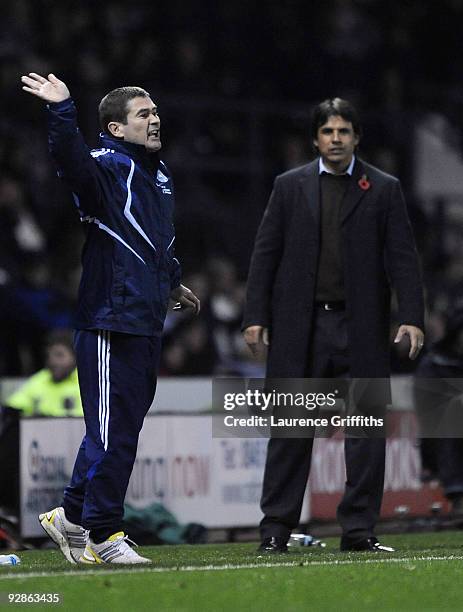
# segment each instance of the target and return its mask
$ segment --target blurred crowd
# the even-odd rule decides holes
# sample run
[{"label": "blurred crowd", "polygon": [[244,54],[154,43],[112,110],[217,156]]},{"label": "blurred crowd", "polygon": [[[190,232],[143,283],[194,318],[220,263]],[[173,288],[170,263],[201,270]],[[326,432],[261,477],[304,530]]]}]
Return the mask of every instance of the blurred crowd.
[{"label": "blurred crowd", "polygon": [[[227,0],[218,3],[148,2],[45,0],[8,0],[3,4],[0,28],[0,80],[4,110],[0,116],[0,228],[0,375],[27,375],[44,366],[42,348],[50,329],[70,328],[79,275],[79,253],[84,238],[70,196],[57,179],[47,151],[45,114],[41,105],[20,92],[20,74],[54,72],[68,84],[79,108],[79,123],[90,147],[98,144],[97,103],[108,90],[127,83],[145,87],[159,105],[163,128],[163,156],[173,171],[177,196],[177,249],[184,268],[185,282],[203,299],[202,315],[194,319],[183,313],[168,314],[162,371],[164,375],[260,374],[263,365],[251,360],[239,334],[245,279],[255,233],[276,174],[306,162],[312,155],[307,131],[311,107],[323,98],[341,94],[357,105],[365,124],[361,156],[402,179],[422,259],[428,295],[428,339],[437,340],[445,333],[447,310],[461,298],[461,267],[445,244],[445,214],[430,219],[413,192],[413,124],[423,113],[438,111],[455,123],[463,105],[462,56],[458,54],[463,3],[459,0],[378,3],[373,0],[328,0],[319,3]],[[400,353],[394,354],[394,370],[405,371],[410,367]],[[435,45],[436,29],[445,33],[445,41]]]}]

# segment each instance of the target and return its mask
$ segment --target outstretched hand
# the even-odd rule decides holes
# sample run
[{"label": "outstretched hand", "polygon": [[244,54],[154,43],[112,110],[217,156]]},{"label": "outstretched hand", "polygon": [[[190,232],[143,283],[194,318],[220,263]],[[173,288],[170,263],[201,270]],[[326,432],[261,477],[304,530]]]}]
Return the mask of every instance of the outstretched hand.
[{"label": "outstretched hand", "polygon": [[21,79],[23,85],[22,89],[27,92],[32,94],[44,100],[49,103],[55,103],[63,101],[70,97],[70,93],[68,88],[65,83],[61,81],[53,74],[49,74],[48,79],[36,73],[29,73],[29,76],[22,76]]}]

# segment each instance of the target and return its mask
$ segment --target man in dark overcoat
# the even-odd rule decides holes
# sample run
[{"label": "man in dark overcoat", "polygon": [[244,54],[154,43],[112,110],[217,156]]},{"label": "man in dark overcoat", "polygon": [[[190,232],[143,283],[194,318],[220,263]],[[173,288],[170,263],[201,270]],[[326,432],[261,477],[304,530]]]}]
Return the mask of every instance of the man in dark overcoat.
[{"label": "man in dark overcoat", "polygon": [[[355,154],[361,135],[361,129],[357,113],[349,102],[336,98],[322,102],[313,112],[312,138],[319,155],[315,161],[278,176],[257,234],[249,272],[243,328],[246,341],[255,354],[268,344],[267,379],[348,377],[357,378],[388,378],[390,371],[389,343],[391,286],[396,291],[399,326],[395,342],[407,337],[410,344],[409,358],[415,359],[424,343],[424,307],[420,269],[413,236],[399,180],[360,160]],[[262,552],[284,552],[291,532],[298,524],[310,466],[313,438],[270,437],[268,448],[261,503],[264,518],[261,523]],[[338,519],[342,527],[341,550],[387,550],[376,539],[374,532],[382,501],[385,459],[385,438],[346,438],[345,451],[347,482],[344,496],[338,508]]]}]

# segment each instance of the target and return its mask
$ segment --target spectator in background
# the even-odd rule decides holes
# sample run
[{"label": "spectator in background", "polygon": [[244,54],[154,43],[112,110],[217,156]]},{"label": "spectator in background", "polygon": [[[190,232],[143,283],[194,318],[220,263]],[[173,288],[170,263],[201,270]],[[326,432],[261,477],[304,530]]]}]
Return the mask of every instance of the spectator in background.
[{"label": "spectator in background", "polygon": [[16,391],[5,400],[0,419],[0,465],[9,467],[0,471],[0,514],[18,516],[19,512],[19,417],[83,417],[83,412],[81,402],[71,333],[67,331],[57,330],[51,333],[46,343],[46,368],[39,371],[30,378]]},{"label": "spectator in background", "polygon": [[28,376],[44,366],[43,349],[48,334],[54,329],[69,329],[72,321],[70,301],[64,293],[61,286],[52,275],[48,260],[43,257],[24,263],[21,275],[1,288],[0,311],[1,318],[0,333],[0,342],[1,374],[8,376]]},{"label": "spectator in background", "polygon": [[188,312],[174,311],[168,313],[164,330],[164,349],[161,362],[161,375],[194,376],[229,375],[260,377],[264,375],[264,360],[251,359],[240,330],[244,293],[244,284],[239,280],[235,263],[228,258],[214,257],[207,261],[204,272],[190,275],[186,281],[200,299],[202,306],[199,318],[192,317]]},{"label": "spectator in background", "polygon": [[11,174],[7,174],[0,179],[0,226],[3,230],[0,251],[0,373],[9,376],[29,375],[43,366],[43,348],[47,334],[54,328],[69,328],[71,324],[71,310],[69,301],[61,290],[59,279],[52,271],[51,260],[47,253],[47,240],[45,235],[28,206],[29,201],[22,183]]},{"label": "spectator in background", "polygon": [[217,355],[213,339],[213,331],[210,319],[209,286],[209,279],[205,273],[196,273],[187,277],[185,281],[202,303],[200,316],[196,318],[187,311],[183,310],[173,310],[168,312],[164,328],[163,344],[164,348],[161,359],[160,375],[195,376],[207,376],[213,373]]},{"label": "spectator in background", "polygon": [[209,307],[213,337],[218,356],[217,373],[229,375],[246,375],[247,370],[246,366],[250,360],[245,351],[246,347],[241,334],[241,325],[242,309],[244,301],[244,284],[238,280],[236,267],[231,260],[223,258],[214,258],[208,262],[208,273],[210,278],[211,288]]},{"label": "spectator in background", "polygon": [[204,320],[187,320],[176,327],[175,336],[171,336],[165,347],[162,362],[161,373],[165,375],[194,376],[208,376],[213,372],[217,357],[209,328]]},{"label": "spectator in background", "polygon": [[77,377],[76,363],[71,333],[64,331],[55,331],[49,337],[46,344],[46,368],[39,371],[30,378],[4,402],[8,407],[20,410],[23,416],[46,416],[50,417],[83,416],[83,413]]},{"label": "spectator in background", "polygon": [[460,384],[456,381],[455,385],[446,379],[456,378],[460,380],[463,376],[463,308],[459,307],[449,318],[445,335],[441,340],[433,344],[420,361],[416,373],[414,392],[415,407],[423,436],[420,443],[422,466],[422,480],[429,480],[435,477],[439,479],[445,494],[451,505],[451,510],[454,517],[463,520],[463,439],[459,437],[424,437],[431,434],[438,435],[439,430],[444,435],[449,434],[449,424],[453,434],[453,426],[457,430],[459,420],[451,409],[454,402],[459,402],[456,411],[461,412],[461,399],[456,399],[461,393]]},{"label": "spectator in background", "polygon": [[[0,245],[0,374],[13,376],[22,373],[20,349],[21,341],[18,342],[18,336],[24,331],[28,344],[33,344],[36,336],[32,312],[25,320],[21,321],[19,292],[23,287],[24,271],[32,262],[43,254],[45,246],[45,239],[26,205],[27,200],[24,188],[11,174],[5,173],[0,180],[0,226],[2,230],[2,238]],[[43,343],[36,343],[35,347],[39,353]],[[36,369],[41,366],[36,362]]]},{"label": "spectator in background", "polygon": [[0,244],[0,267],[13,277],[20,273],[21,267],[34,256],[42,254],[45,247],[45,240],[42,233],[26,205],[26,196],[23,187],[20,182],[11,176],[5,175],[0,180],[0,224],[3,231],[2,240]]}]

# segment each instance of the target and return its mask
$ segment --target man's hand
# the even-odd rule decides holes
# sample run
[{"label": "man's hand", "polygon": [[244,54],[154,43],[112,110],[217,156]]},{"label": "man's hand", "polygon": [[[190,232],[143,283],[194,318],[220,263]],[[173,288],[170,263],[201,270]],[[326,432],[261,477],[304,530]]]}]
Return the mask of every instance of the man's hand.
[{"label": "man's hand", "polygon": [[268,328],[261,326],[257,325],[253,325],[246,328],[243,332],[244,338],[253,355],[257,355],[264,347],[269,345]]},{"label": "man's hand", "polygon": [[170,298],[176,302],[177,302],[173,308],[173,310],[177,310],[189,308],[193,308],[196,315],[200,313],[200,301],[194,293],[188,288],[182,285],[179,286],[171,291]]},{"label": "man's hand", "polygon": [[419,328],[415,326],[409,325],[401,325],[395,338],[394,343],[399,343],[405,335],[408,335],[410,340],[410,346],[409,357],[412,361],[417,357],[422,348],[424,344],[424,335],[423,331]]},{"label": "man's hand", "polygon": [[55,75],[51,74],[46,78],[36,73],[29,73],[29,76],[22,76],[21,79],[23,85],[22,89],[27,92],[32,94],[44,100],[49,103],[55,103],[63,101],[70,97],[70,93],[68,88],[65,83],[59,80]]}]

